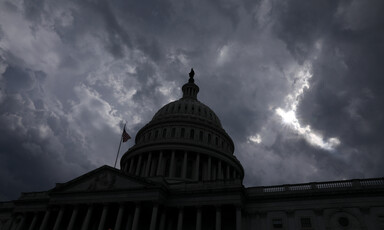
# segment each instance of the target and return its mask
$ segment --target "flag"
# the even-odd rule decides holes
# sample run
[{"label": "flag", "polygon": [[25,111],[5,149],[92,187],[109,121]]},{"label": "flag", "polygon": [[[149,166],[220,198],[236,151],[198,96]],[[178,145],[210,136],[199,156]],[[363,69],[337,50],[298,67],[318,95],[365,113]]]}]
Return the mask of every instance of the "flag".
[{"label": "flag", "polygon": [[127,142],[130,138],[131,139],[130,135],[126,132],[125,127],[124,127],[122,135],[122,138],[123,142]]}]

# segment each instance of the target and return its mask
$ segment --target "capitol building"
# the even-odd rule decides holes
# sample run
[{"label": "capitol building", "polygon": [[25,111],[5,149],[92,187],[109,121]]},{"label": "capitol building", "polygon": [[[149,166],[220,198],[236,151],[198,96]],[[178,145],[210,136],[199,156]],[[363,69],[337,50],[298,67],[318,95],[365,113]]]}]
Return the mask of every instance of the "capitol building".
[{"label": "capitol building", "polygon": [[252,187],[245,187],[242,183],[244,176],[244,170],[241,163],[234,155],[234,144],[230,136],[223,128],[219,118],[210,108],[197,99],[199,88],[194,82],[194,74],[191,70],[188,82],[182,86],[182,98],[163,106],[153,117],[151,121],[138,131],[135,138],[135,144],[122,156],[119,170],[105,165],[65,183],[57,183],[55,187],[47,191],[22,193],[17,200],[0,203],[0,230],[209,230],[302,230],[384,230],[384,178],[361,179]]}]

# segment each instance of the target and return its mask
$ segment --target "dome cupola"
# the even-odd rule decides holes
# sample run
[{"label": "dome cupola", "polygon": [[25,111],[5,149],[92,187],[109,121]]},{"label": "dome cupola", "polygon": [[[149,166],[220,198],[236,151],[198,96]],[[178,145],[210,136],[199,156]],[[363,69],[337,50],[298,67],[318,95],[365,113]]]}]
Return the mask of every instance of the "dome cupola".
[{"label": "dome cupola", "polygon": [[200,88],[194,83],[194,71],[191,69],[188,82],[182,86],[183,95],[181,99],[167,104],[160,109],[154,116],[151,121],[138,132],[135,139],[135,145],[126,152],[123,156],[120,163],[123,170],[128,174],[148,178],[163,177],[168,181],[178,181],[191,182],[208,181],[212,182],[224,180],[228,181],[239,182],[243,179],[244,171],[240,163],[233,154],[234,152],[234,145],[232,140],[222,127],[220,120],[217,116],[209,107],[202,103],[196,98]]},{"label": "dome cupola", "polygon": [[199,87],[195,84],[194,83],[194,74],[195,74],[193,69],[192,68],[189,74],[190,79],[189,77],[188,83],[184,84],[182,88],[183,93],[183,97],[184,99],[188,98],[197,100],[197,95],[199,91]]}]

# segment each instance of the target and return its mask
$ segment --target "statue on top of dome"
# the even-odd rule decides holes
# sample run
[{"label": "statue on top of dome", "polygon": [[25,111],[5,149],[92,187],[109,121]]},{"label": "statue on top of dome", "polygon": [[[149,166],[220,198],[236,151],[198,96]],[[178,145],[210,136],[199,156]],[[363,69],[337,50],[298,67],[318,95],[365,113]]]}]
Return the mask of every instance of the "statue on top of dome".
[{"label": "statue on top of dome", "polygon": [[194,79],[193,78],[195,74],[194,70],[193,69],[192,67],[191,70],[189,74],[190,80],[189,78],[189,83],[194,83]]}]

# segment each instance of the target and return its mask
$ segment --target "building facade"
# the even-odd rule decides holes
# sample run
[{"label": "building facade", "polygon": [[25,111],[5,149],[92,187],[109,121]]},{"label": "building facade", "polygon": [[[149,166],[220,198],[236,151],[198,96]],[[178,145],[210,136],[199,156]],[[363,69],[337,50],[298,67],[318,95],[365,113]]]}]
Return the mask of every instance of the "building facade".
[{"label": "building facade", "polygon": [[182,87],[183,97],[164,106],[154,115],[153,119],[138,132],[135,139],[135,145],[124,154],[120,162],[120,170],[105,165],[68,182],[59,184],[49,191],[23,193],[18,200],[0,203],[0,230],[100,230],[104,229],[129,230],[209,230],[283,229],[324,230],[373,230],[384,229],[384,178],[283,185],[254,187],[245,188],[242,183],[244,172],[242,165],[234,155],[234,143],[222,127],[220,120],[212,110],[197,99],[199,88],[194,82],[194,74],[191,70],[189,81]]}]

